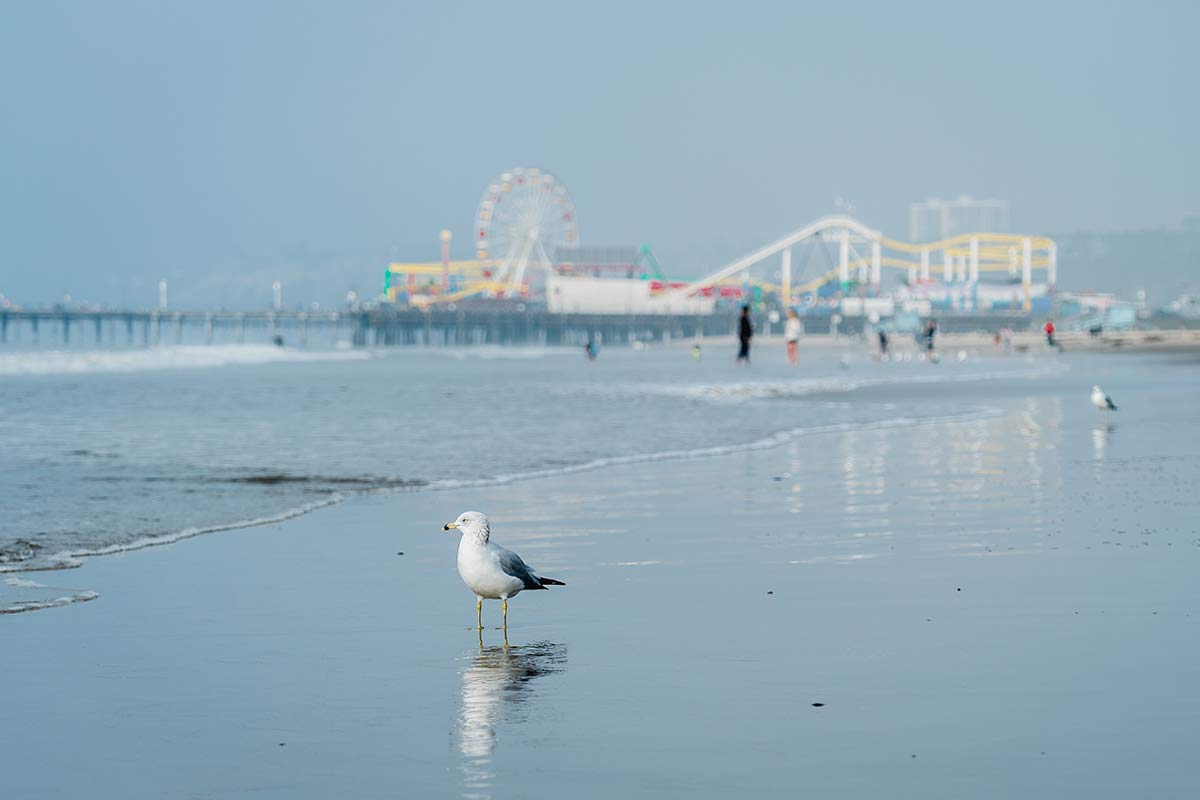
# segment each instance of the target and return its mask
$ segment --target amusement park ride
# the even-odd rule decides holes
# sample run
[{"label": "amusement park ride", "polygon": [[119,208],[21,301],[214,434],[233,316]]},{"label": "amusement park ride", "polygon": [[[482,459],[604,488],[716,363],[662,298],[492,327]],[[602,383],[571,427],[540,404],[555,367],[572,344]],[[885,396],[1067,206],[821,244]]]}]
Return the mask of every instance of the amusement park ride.
[{"label": "amusement park ride", "polygon": [[[1042,236],[988,232],[970,233],[921,244],[894,240],[846,215],[825,216],[693,281],[671,281],[666,277],[649,247],[591,250],[580,248],[575,208],[567,188],[552,175],[535,168],[515,168],[491,180],[479,203],[474,228],[475,260],[449,260],[450,231],[442,231],[442,262],[390,264],[384,274],[384,293],[388,301],[422,307],[471,301],[485,304],[544,303],[551,312],[709,314],[722,302],[837,306],[860,315],[872,301],[886,301],[886,314],[894,308],[981,311],[1004,309],[1030,311],[1048,307],[1057,279],[1057,249],[1053,240]],[[900,271],[899,280],[883,295],[884,269]]]}]

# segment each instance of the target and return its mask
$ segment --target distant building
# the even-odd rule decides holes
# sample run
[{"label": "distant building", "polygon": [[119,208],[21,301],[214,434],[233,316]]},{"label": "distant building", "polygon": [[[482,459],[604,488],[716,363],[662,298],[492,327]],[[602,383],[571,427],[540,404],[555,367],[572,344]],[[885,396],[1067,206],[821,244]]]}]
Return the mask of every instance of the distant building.
[{"label": "distant building", "polygon": [[994,199],[975,199],[965,194],[954,200],[942,200],[934,198],[910,204],[910,241],[917,242],[934,241],[961,234],[978,232],[1001,233],[1010,232],[1009,210],[1007,201]]}]

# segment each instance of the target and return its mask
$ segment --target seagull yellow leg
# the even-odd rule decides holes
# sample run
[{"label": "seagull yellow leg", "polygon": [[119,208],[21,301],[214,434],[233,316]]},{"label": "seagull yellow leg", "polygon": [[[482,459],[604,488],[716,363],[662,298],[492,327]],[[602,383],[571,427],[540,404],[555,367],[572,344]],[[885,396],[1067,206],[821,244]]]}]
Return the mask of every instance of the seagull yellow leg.
[{"label": "seagull yellow leg", "polygon": [[503,627],[506,634],[507,628],[507,601],[505,598],[502,602],[503,614]]},{"label": "seagull yellow leg", "polygon": [[477,597],[477,629],[482,631],[483,627],[482,624],[482,599]]}]

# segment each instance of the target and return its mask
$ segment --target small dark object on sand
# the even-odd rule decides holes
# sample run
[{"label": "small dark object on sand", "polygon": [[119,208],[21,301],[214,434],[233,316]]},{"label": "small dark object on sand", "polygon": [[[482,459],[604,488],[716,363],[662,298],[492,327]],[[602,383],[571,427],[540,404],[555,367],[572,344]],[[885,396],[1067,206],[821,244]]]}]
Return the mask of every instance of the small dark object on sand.
[{"label": "small dark object on sand", "polygon": [[767,593],[769,595],[773,595],[773,590],[768,590]]},{"label": "small dark object on sand", "polygon": [[962,591],[961,587],[958,587],[956,591],[960,592]]},{"label": "small dark object on sand", "polygon": [[814,707],[823,707],[825,704],[821,702],[815,702],[811,704]]},{"label": "small dark object on sand", "polygon": [[280,742],[278,746],[282,747],[285,746],[286,746],[286,742]]},{"label": "small dark object on sand", "polygon": [[399,556],[403,556],[404,554],[403,550],[396,553]]}]

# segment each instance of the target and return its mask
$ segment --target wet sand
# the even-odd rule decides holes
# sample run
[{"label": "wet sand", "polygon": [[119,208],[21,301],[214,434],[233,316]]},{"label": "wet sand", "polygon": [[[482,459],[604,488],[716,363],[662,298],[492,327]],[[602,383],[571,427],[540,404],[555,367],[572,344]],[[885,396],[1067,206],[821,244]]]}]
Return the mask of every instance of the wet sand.
[{"label": "wet sand", "polygon": [[[0,733],[0,774],[7,797],[663,797],[1192,797],[1200,788],[1194,755],[1200,700],[1192,685],[1200,665],[1200,511],[1194,366],[1163,362],[1122,386],[1120,416],[1107,421],[1086,403],[1093,374],[1109,385],[1127,365],[1088,360],[1054,385],[960,387],[983,412],[966,421],[810,435],[775,448],[690,461],[639,464],[490,488],[364,497],[274,526],[205,536],[172,546],[90,560],[80,569],[34,576],[66,590],[97,589],[99,600],[0,620],[6,702]],[[511,604],[507,649],[499,630],[474,631],[474,601],[455,572],[456,537],[440,527],[468,507],[488,512],[496,539],[568,586],[519,596]],[[501,610],[489,602],[484,622],[497,626]]]}]

